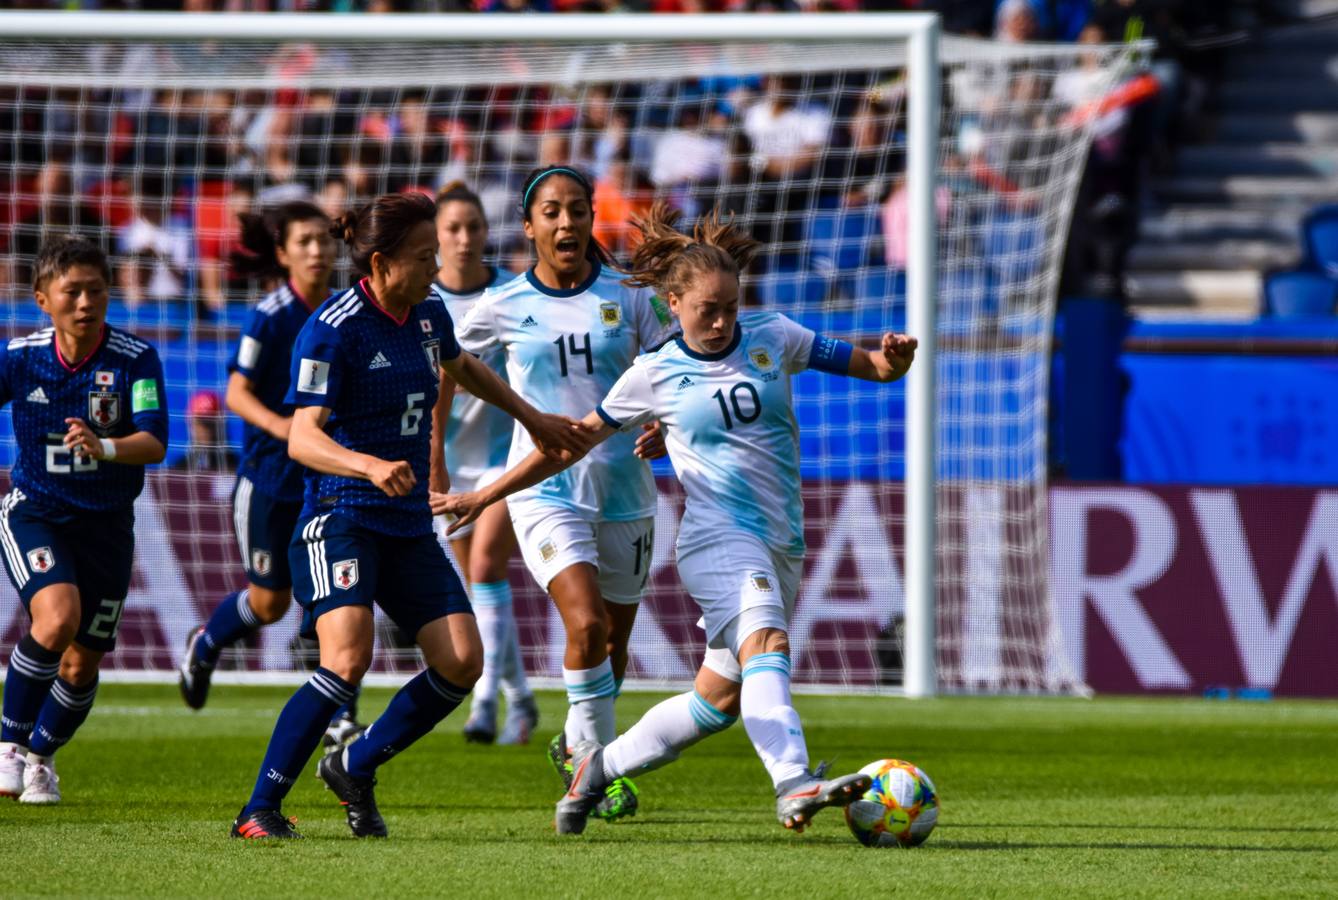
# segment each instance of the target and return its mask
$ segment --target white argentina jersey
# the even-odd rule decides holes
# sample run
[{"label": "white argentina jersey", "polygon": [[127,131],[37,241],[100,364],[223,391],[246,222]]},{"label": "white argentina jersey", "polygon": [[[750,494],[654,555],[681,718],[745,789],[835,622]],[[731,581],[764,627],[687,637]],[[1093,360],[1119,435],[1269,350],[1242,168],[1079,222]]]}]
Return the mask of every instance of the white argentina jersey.
[{"label": "white argentina jersey", "polygon": [[820,336],[780,314],[761,312],[740,315],[734,338],[725,350],[710,355],[693,352],[680,337],[655,352],[638,358],[596,409],[611,427],[629,429],[657,418],[664,424],[669,455],[686,493],[686,509],[678,540],[679,552],[720,540],[724,532],[744,530],[779,552],[792,555],[804,553],[798,429],[792,408],[790,376],[837,354],[838,342]]},{"label": "white argentina jersey", "polygon": [[[510,445],[514,420],[504,412],[461,389],[455,393],[445,433],[445,462],[450,476],[472,483],[490,469],[505,465]],[[501,286],[514,277],[510,272],[493,267],[491,280],[481,289],[468,293],[455,293],[438,282],[432,286],[433,295],[443,303],[455,323],[463,322],[486,288]],[[480,356],[481,360],[505,379],[505,353],[498,347]]]},{"label": "white argentina jersey", "polygon": [[[652,350],[673,333],[674,322],[665,305],[649,289],[625,287],[618,272],[605,269],[596,262],[585,282],[570,290],[551,289],[538,282],[531,270],[500,287],[487,290],[456,331],[462,347],[480,357],[498,346],[506,352],[506,370],[511,387],[539,410],[579,419],[591,412],[641,351]],[[568,470],[515,495],[515,502],[538,501],[572,509],[591,521],[630,521],[655,515],[655,488],[649,465],[634,456],[635,433],[617,434]],[[531,437],[518,423],[514,428],[508,463],[512,467],[535,449]]]}]

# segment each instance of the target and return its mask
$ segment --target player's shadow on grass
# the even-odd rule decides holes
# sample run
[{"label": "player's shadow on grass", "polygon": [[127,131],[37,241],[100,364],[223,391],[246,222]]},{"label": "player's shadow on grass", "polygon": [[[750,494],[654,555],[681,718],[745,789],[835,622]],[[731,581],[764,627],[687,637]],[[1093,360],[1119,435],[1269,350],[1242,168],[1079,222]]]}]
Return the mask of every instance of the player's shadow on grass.
[{"label": "player's shadow on grass", "polygon": [[[1327,827],[1323,826],[1243,826],[1173,825],[1139,825],[1139,831],[1214,832],[1264,833],[1276,833],[1280,832],[1325,834],[1338,833],[1338,826]],[[1067,824],[1061,823],[954,823],[950,826],[954,829],[975,828],[1007,829],[1012,830],[1022,829],[1075,830],[1085,829],[1100,830],[1111,830],[1127,828],[1127,823],[1098,824],[1094,823]]]}]

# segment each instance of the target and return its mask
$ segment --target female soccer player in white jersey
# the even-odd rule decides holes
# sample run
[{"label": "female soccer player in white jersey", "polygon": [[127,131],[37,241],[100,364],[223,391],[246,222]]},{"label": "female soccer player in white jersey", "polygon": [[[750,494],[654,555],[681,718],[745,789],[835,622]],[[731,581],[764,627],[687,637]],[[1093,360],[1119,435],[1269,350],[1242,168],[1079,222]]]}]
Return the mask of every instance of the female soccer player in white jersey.
[{"label": "female soccer player in white jersey", "polygon": [[[474,743],[527,744],[538,719],[537,706],[526,679],[507,572],[516,544],[506,504],[500,503],[489,509],[477,523],[458,532],[450,544],[467,583],[484,650],[483,672],[473,691],[471,713],[463,728],[464,738]],[[461,182],[452,182],[438,191],[436,219],[440,264],[433,290],[455,322],[462,322],[485,289],[511,281],[513,274],[482,262],[489,229],[479,197]],[[466,492],[495,479],[505,468],[515,422],[502,411],[466,393],[443,391],[433,414],[434,434],[445,436],[433,444],[433,474],[449,475],[449,485]],[[505,355],[498,348],[480,357],[504,379]],[[502,732],[496,732],[499,684],[506,693],[508,708]],[[449,486],[444,481],[432,488],[444,494]]]},{"label": "female soccer player in white jersey", "polygon": [[461,703],[482,670],[482,648],[468,599],[433,530],[428,487],[432,398],[443,388],[442,371],[477,396],[498,405],[522,422],[539,446],[583,451],[587,443],[572,420],[535,411],[479,360],[460,351],[449,314],[440,303],[426,301],[437,269],[434,202],[419,194],[391,194],[341,218],[334,226],[349,246],[354,267],[366,275],[353,288],[327,301],[307,320],[296,340],[287,402],[295,407],[289,438],[289,455],[307,467],[304,504],[289,552],[295,595],[304,608],[304,625],[319,636],[320,667],[283,707],[249,801],[233,824],[232,835],[246,839],[297,837],[279,806],[317,744],[332,713],[350,697],[372,661],[374,601],[419,646],[428,665],[393,697],[386,711],[353,742],[322,757],[317,773],[345,807],[349,826],[357,837],[387,835],[373,795],[375,769],[424,735]]},{"label": "female soccer player in white jersey", "polygon": [[[639,353],[660,345],[672,332],[672,315],[649,289],[626,287],[593,235],[593,192],[588,178],[570,167],[556,166],[534,170],[525,181],[520,205],[525,233],[535,246],[536,266],[501,287],[487,290],[458,329],[462,347],[476,355],[503,348],[511,386],[537,407],[548,412],[580,416],[598,402]],[[616,734],[614,700],[627,665],[627,644],[650,566],[656,498],[652,473],[644,460],[659,432],[618,435],[562,475],[516,495],[508,505],[523,558],[534,578],[553,598],[566,630],[563,675],[570,706],[564,730],[550,742],[550,758],[565,782],[571,777],[567,748],[585,740],[611,741]],[[609,799],[597,812],[607,819],[635,813],[637,799],[631,782],[621,780],[610,786]],[[514,465],[533,449],[523,430],[515,430],[508,459]]]},{"label": "female soccer player in white jersey", "polygon": [[[612,779],[649,770],[674,760],[684,748],[731,725],[741,713],[747,733],[774,782],[779,821],[800,831],[821,807],[848,803],[869,787],[870,778],[859,774],[830,779],[810,768],[801,722],[790,701],[790,662],[787,628],[797,594],[804,552],[798,430],[791,403],[790,376],[808,368],[879,382],[895,381],[909,370],[916,346],[915,338],[887,332],[874,352],[821,336],[777,313],[738,313],[739,274],[758,244],[715,216],[697,221],[691,238],[673,228],[680,214],[658,205],[638,225],[644,239],[635,252],[629,282],[654,287],[670,302],[683,334],[658,351],[639,357],[586,419],[600,441],[657,417],[665,424],[669,454],[688,497],[677,545],[677,565],[683,584],[702,610],[708,649],[693,690],[656,706],[624,735],[603,747],[591,741],[573,748],[574,781],[557,807],[556,826],[560,833],[579,833]],[[567,466],[533,453],[497,482],[472,495],[442,497],[437,510],[460,515],[457,526],[467,524],[488,504],[551,476]]]},{"label": "female soccer player in white jersey", "polygon": [[62,800],[53,757],[87,718],[96,697],[100,661],[113,648],[131,580],[134,552],[134,503],[145,483],[145,466],[163,461],[169,439],[161,362],[152,346],[106,323],[111,274],[105,254],[92,242],[71,236],[46,242],[33,263],[34,291],[39,307],[51,317],[51,326],[0,345],[0,405],[10,403],[18,454],[11,476],[11,489],[0,504],[0,559],[32,623],[11,653],[3,691],[3,715],[0,719],[0,797],[15,796],[24,804],[53,804]]},{"label": "female soccer player in white jersey", "polygon": [[[288,202],[262,215],[241,215],[242,253],[234,258],[239,269],[260,277],[283,280],[251,310],[230,366],[226,403],[245,422],[244,447],[233,497],[234,525],[248,585],[224,597],[206,623],[192,632],[177,678],[184,701],[193,709],[201,709],[207,701],[213,670],[223,649],[285,616],[292,602],[292,581],[287,552],[302,505],[303,468],[289,457],[287,444],[293,409],[285,401],[289,386],[293,342],[313,311],[327,299],[337,251],[327,215],[312,203]],[[354,737],[359,728],[347,707],[333,719],[326,735],[332,745]]]}]

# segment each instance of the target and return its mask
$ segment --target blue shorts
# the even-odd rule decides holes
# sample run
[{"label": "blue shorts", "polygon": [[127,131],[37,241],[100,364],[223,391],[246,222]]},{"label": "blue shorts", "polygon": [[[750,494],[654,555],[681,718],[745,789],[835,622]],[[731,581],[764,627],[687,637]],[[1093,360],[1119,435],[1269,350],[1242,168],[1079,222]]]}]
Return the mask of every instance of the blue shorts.
[{"label": "blue shorts", "polygon": [[0,545],[5,569],[27,611],[34,595],[50,585],[66,583],[75,585],[81,600],[80,624],[74,641],[90,650],[106,652],[114,650],[122,609],[130,586],[134,555],[134,518],[132,509],[117,512],[57,511],[36,505],[19,490],[12,490],[0,503]]},{"label": "blue shorts", "polygon": [[325,514],[301,520],[289,550],[295,599],[304,607],[302,634],[314,635],[316,618],[333,609],[350,605],[372,606],[374,600],[405,634],[415,638],[422,626],[450,614],[473,612],[464,587],[434,533],[410,537],[388,535],[366,529],[337,514]]},{"label": "blue shorts", "polygon": [[238,476],[232,496],[234,529],[248,581],[252,585],[273,590],[285,590],[292,587],[289,551],[303,504],[301,500],[290,502],[277,500],[255,488],[254,483],[244,476]]}]

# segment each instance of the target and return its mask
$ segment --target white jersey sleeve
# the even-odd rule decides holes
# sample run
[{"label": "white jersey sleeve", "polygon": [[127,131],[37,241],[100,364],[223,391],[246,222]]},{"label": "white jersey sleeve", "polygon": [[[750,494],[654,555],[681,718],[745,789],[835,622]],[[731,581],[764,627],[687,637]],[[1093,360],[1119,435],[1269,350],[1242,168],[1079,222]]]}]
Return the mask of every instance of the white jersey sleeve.
[{"label": "white jersey sleeve", "polygon": [[492,310],[492,305],[489,301],[490,288],[470,309],[462,321],[456,323],[456,334],[458,342],[463,349],[477,356],[482,356],[489,351],[501,347],[501,342]]},{"label": "white jersey sleeve", "polygon": [[816,334],[811,330],[783,315],[778,315],[776,321],[780,328],[783,342],[782,363],[784,370],[792,374],[803,371],[809,367],[810,356]]},{"label": "white jersey sleeve", "polygon": [[633,310],[638,339],[641,349],[646,352],[652,351],[660,347],[678,331],[677,321],[664,300],[647,288],[636,291],[639,296],[634,303]]},{"label": "white jersey sleeve", "polygon": [[654,386],[645,366],[638,359],[617,381],[603,400],[596,408],[596,412],[611,428],[628,429],[647,423],[656,418]]}]

